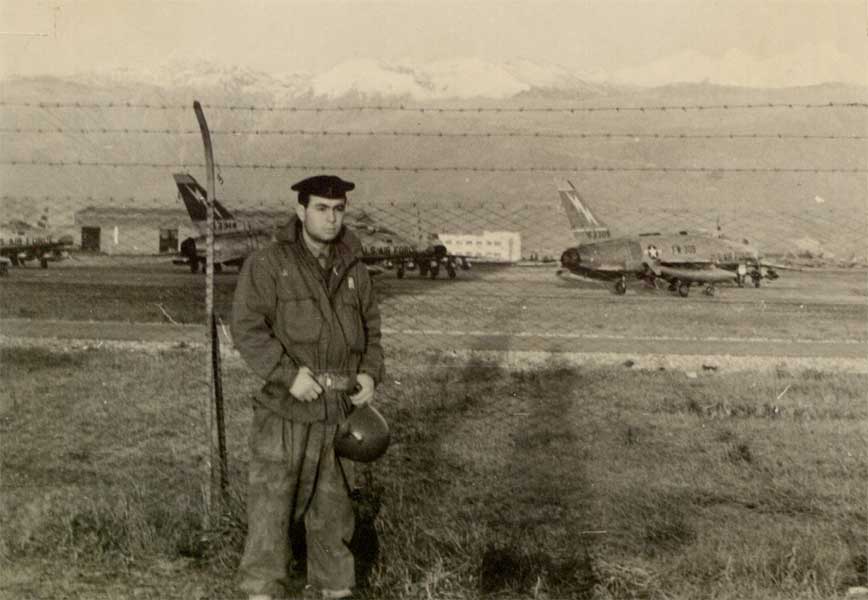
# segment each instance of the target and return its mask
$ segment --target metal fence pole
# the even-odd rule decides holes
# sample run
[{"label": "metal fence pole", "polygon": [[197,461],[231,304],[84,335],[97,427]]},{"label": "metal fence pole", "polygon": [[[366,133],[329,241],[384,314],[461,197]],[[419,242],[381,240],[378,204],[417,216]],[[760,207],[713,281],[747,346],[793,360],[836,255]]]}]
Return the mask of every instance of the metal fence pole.
[{"label": "metal fence pole", "polygon": [[[221,500],[227,488],[227,464],[224,427],[219,337],[217,332],[214,309],[214,267],[215,263],[214,242],[214,200],[216,196],[215,171],[210,133],[201,104],[194,100],[194,108],[202,136],[205,156],[208,200],[207,211],[205,283],[206,287],[206,325],[210,342],[211,351],[207,353],[207,376],[209,392],[207,402],[208,444],[207,467],[209,484],[205,493],[206,515],[211,513],[213,506],[214,492],[218,491],[217,497]],[[219,474],[214,467],[215,445],[218,452]]]}]

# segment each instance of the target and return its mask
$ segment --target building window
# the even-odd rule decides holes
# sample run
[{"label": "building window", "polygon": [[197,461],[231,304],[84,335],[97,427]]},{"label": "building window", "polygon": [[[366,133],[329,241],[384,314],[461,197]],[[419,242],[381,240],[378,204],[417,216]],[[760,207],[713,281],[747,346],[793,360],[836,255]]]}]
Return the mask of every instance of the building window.
[{"label": "building window", "polygon": [[178,252],[178,229],[160,229],[159,236],[159,253],[166,253],[170,252],[174,253]]}]

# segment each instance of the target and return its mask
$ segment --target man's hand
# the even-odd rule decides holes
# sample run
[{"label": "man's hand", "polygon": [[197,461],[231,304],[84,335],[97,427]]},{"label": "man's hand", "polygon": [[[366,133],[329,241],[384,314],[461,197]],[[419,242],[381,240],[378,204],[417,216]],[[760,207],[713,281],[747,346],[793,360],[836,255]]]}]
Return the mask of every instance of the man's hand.
[{"label": "man's hand", "polygon": [[307,367],[301,366],[289,390],[290,394],[297,399],[304,402],[309,402],[316,399],[322,391],[322,387],[317,382],[314,378],[312,371]]},{"label": "man's hand", "polygon": [[358,383],[361,388],[357,393],[349,396],[349,398],[353,405],[358,406],[364,405],[373,401],[374,395],[374,381],[372,377],[366,373],[359,373],[356,378]]}]

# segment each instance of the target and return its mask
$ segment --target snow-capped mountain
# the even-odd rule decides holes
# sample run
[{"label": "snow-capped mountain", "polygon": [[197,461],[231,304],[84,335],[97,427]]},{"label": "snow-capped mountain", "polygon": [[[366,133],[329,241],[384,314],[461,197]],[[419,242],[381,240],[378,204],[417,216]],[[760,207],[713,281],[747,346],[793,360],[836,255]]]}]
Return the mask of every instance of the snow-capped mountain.
[{"label": "snow-capped mountain", "polygon": [[687,51],[653,61],[640,67],[623,69],[614,73],[611,78],[612,82],[651,86],[664,85],[668,83],[695,82],[706,82],[719,85],[766,88],[814,85],[827,82],[846,82],[864,85],[868,80],[865,65],[859,65],[852,57],[839,51],[835,44],[827,43],[805,45],[795,52],[788,54],[781,54],[766,58],[758,58],[737,48],[731,48],[718,57],[713,57],[694,51]]},{"label": "snow-capped mountain", "polygon": [[561,66],[543,65],[526,60],[499,64],[475,58],[462,58],[436,61],[421,65],[394,64],[368,59],[346,61],[311,79],[312,95],[333,98],[348,94],[402,96],[423,100],[457,98],[484,98],[503,99],[538,88],[581,89],[592,91],[598,87],[581,80]]},{"label": "snow-capped mountain", "polygon": [[191,60],[173,59],[152,69],[119,69],[80,74],[74,77],[77,82],[101,86],[133,84],[143,84],[168,89],[211,89],[230,94],[238,94],[276,97],[301,95],[309,91],[309,76],[303,73],[276,76],[249,68],[235,65],[219,65],[206,60]]},{"label": "snow-capped mountain", "polygon": [[398,98],[416,101],[475,99],[482,98],[501,100],[534,93],[590,97],[631,86],[653,87],[679,83],[689,83],[762,88],[815,85],[825,82],[848,82],[863,85],[853,74],[861,71],[851,57],[841,52],[831,43],[804,46],[797,53],[760,59],[739,49],[732,49],[715,58],[692,50],[659,59],[642,66],[612,72],[596,71],[578,73],[562,66],[523,59],[503,62],[494,62],[476,58],[452,58],[425,63],[393,62],[364,58],[347,60],[319,73],[268,73],[243,66],[218,64],[207,60],[173,59],[156,67],[92,72],[51,79],[67,86],[93,86],[108,93],[142,86],[156,89],[158,94],[193,91],[278,102],[285,102],[304,97],[331,100],[349,95],[359,98]]},{"label": "snow-capped mountain", "polygon": [[334,99],[350,94],[363,97],[397,97],[419,100],[479,98],[503,99],[538,89],[554,89],[597,93],[603,86],[583,80],[562,66],[540,64],[528,60],[494,63],[475,58],[457,58],[416,65],[360,58],[346,61],[318,74],[299,73],[273,74],[235,65],[220,65],[204,60],[173,60],[152,69],[121,69],[83,73],[64,79],[74,83],[106,88],[144,85],[167,89],[217,90],[226,94],[284,100],[304,96]]}]

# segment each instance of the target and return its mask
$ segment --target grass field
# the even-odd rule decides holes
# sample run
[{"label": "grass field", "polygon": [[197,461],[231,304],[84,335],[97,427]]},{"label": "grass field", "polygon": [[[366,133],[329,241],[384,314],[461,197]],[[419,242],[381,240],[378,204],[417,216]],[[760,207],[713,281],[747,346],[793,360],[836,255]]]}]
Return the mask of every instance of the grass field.
[{"label": "grass field", "polygon": [[[379,538],[380,553],[371,568],[362,598],[834,598],[868,581],[868,520],[863,483],[868,479],[866,376],[815,372],[705,373],[692,379],[679,372],[576,368],[553,364],[541,369],[509,372],[479,364],[447,369],[431,363],[393,374],[380,391],[379,404],[394,429],[394,443],[384,459],[360,473]],[[188,349],[130,352],[95,350],[63,352],[26,348],[0,348],[0,431],[3,439],[0,508],[0,598],[235,598],[233,573],[244,536],[243,503],[249,392],[256,383],[241,367],[226,365],[224,381],[228,426],[230,499],[203,529],[205,432],[201,410],[205,388],[201,355]]]}]

